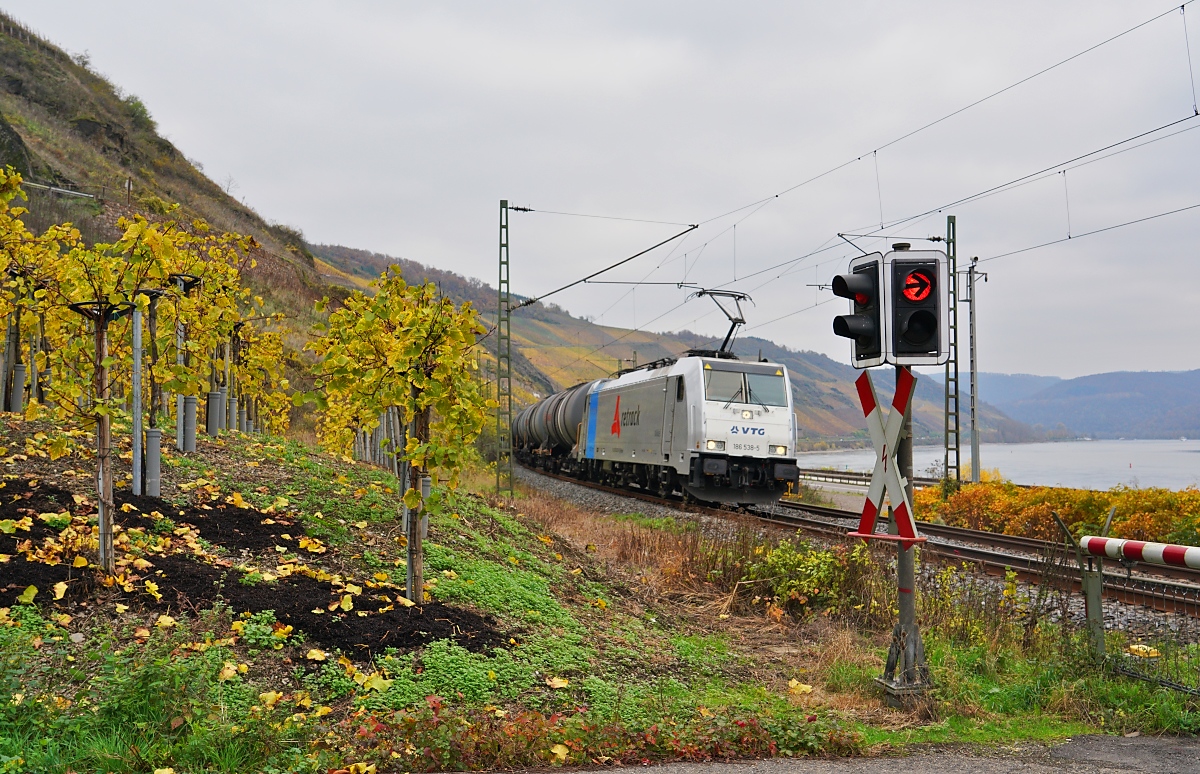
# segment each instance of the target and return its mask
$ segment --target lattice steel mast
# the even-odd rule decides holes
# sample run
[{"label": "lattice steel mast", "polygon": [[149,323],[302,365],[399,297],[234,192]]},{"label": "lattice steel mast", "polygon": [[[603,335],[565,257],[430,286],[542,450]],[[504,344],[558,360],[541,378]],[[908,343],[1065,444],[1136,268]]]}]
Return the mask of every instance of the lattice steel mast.
[{"label": "lattice steel mast", "polygon": [[498,301],[496,330],[497,336],[496,367],[497,394],[496,425],[496,485],[498,493],[506,489],[511,496],[513,489],[512,446],[511,426],[512,416],[511,340],[510,315],[511,309],[508,219],[509,207],[507,200],[500,200]]},{"label": "lattice steel mast", "polygon": [[958,286],[956,236],[956,217],[951,215],[947,217],[946,248],[948,259],[947,275],[949,298],[949,343],[949,358],[945,366],[944,451],[944,478],[956,483],[961,480],[961,464],[960,459],[961,433],[959,399],[958,324]]}]

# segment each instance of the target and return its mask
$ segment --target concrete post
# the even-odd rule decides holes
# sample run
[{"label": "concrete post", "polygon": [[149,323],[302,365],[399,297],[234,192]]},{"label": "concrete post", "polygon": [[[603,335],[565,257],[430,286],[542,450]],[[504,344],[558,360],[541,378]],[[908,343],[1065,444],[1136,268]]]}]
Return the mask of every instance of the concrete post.
[{"label": "concrete post", "polygon": [[197,415],[197,396],[184,396],[182,400],[183,434],[182,452],[187,453],[194,453],[196,449]]},{"label": "concrete post", "polygon": [[26,367],[24,363],[15,363],[12,370],[13,378],[12,377],[11,396],[10,401],[11,405],[10,410],[16,413],[24,413],[24,389],[26,377]]},{"label": "concrete post", "polygon": [[219,431],[219,426],[218,422],[220,393],[214,390],[207,393],[206,402],[206,432],[209,436],[216,437]]},{"label": "concrete post", "polygon": [[161,454],[162,430],[158,428],[150,428],[145,431],[145,441],[146,449],[143,493],[147,496],[154,497],[161,497]]}]

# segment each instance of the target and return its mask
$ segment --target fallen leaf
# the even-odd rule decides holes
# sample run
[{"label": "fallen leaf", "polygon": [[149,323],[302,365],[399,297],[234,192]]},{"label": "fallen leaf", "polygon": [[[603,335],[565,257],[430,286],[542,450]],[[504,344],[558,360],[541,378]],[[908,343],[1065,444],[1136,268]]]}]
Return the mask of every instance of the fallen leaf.
[{"label": "fallen leaf", "polygon": [[115,603],[115,609],[116,613],[120,614],[124,613],[128,610],[128,606],[120,603]]},{"label": "fallen leaf", "polygon": [[354,584],[347,584],[345,588],[346,588],[347,592],[353,595],[361,595],[362,591],[362,587]]},{"label": "fallen leaf", "polygon": [[53,588],[54,594],[53,599],[58,600],[62,599],[67,589],[67,582],[57,582]]},{"label": "fallen leaf", "polygon": [[353,604],[352,597],[348,594],[343,596],[338,606],[342,610],[347,612],[353,609]]},{"label": "fallen leaf", "polygon": [[167,615],[160,615],[156,621],[155,626],[162,629],[170,628],[176,625],[175,619]]},{"label": "fallen leaf", "polygon": [[17,598],[18,603],[23,604],[32,604],[34,599],[38,592],[37,586],[29,585]]},{"label": "fallen leaf", "polygon": [[80,568],[88,566],[88,560],[84,557],[78,554],[71,565],[75,568]]},{"label": "fallen leaf", "polygon": [[415,603],[407,598],[402,596],[398,596],[396,602],[404,607],[410,607],[415,606]]},{"label": "fallen leaf", "polygon": [[158,601],[162,601],[162,596],[159,592],[157,584],[153,581],[147,580],[145,583],[145,590]]},{"label": "fallen leaf", "polygon": [[237,673],[236,665],[231,662],[226,661],[223,666],[218,675],[218,680],[222,682],[229,680]]},{"label": "fallen leaf", "polygon": [[332,709],[327,706],[319,706],[313,713],[313,717],[321,717],[332,713]]},{"label": "fallen leaf", "polygon": [[72,643],[78,644],[82,643],[86,637],[81,633],[77,632],[71,634],[69,638]]},{"label": "fallen leaf", "polygon": [[561,689],[566,687],[570,684],[568,678],[556,677],[550,677],[545,680],[546,685],[554,689]]},{"label": "fallen leaf", "polygon": [[801,683],[794,678],[789,680],[789,692],[798,695],[811,693],[813,689],[812,685]]},{"label": "fallen leaf", "polygon": [[145,627],[139,627],[135,629],[134,636],[140,639],[147,639],[150,635],[150,630]]},{"label": "fallen leaf", "polygon": [[393,681],[384,678],[378,673],[374,673],[363,682],[363,687],[369,690],[373,690],[381,692],[385,691],[392,685]]},{"label": "fallen leaf", "polygon": [[700,715],[705,718],[710,718],[714,717],[714,713],[710,711],[710,710],[703,706],[698,706],[697,710]]},{"label": "fallen leaf", "polygon": [[368,521],[362,520],[364,521],[353,522],[353,526],[359,529],[365,529],[368,525]]},{"label": "fallen leaf", "polygon": [[550,748],[550,752],[556,757],[559,762],[565,762],[569,753],[569,749],[563,743],[558,743]]},{"label": "fallen leaf", "polygon": [[306,659],[314,661],[325,661],[327,656],[325,652],[319,649],[310,649],[306,655]]},{"label": "fallen leaf", "polygon": [[260,693],[259,698],[262,704],[269,708],[273,708],[278,701],[282,698],[282,693],[275,691],[270,691],[268,692]]}]

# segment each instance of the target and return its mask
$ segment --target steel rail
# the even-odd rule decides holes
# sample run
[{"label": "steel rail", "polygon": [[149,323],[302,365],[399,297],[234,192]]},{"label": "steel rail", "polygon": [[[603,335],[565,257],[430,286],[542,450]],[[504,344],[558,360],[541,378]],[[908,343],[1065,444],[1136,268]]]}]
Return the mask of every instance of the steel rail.
[{"label": "steel rail", "polygon": [[[1054,550],[1063,550],[1060,544],[1034,538],[1007,535],[919,521],[919,529],[930,539],[921,550],[946,561],[961,561],[973,564],[990,575],[1006,577],[1010,570],[1023,582],[1038,584],[1046,578],[1046,559]],[[799,528],[828,539],[847,540],[847,531],[860,518],[856,512],[825,506],[803,504],[782,500],[771,506],[740,509],[702,505],[675,497],[666,498],[641,490],[616,488],[522,465],[534,473],[618,496],[645,501],[676,510],[722,517],[745,516],[786,528]],[[1145,566],[1138,568],[1148,574],[1171,577],[1191,582],[1183,583],[1105,571],[1103,593],[1105,597],[1124,604],[1138,605],[1164,612],[1182,612],[1200,618],[1200,571],[1183,568]],[[1076,572],[1068,570],[1072,591],[1082,591],[1081,584]],[[986,547],[943,542],[947,540],[981,544]],[[995,548],[1022,551],[1014,555]],[[842,525],[829,519],[851,522]]]}]

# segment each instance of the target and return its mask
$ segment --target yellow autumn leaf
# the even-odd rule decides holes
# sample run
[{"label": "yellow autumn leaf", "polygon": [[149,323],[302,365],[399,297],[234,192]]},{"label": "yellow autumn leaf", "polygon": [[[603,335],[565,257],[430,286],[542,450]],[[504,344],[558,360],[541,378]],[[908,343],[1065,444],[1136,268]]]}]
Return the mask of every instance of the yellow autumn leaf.
[{"label": "yellow autumn leaf", "polygon": [[175,769],[168,767],[166,768],[156,768],[153,770],[153,774],[175,774]]},{"label": "yellow autumn leaf", "polygon": [[375,572],[373,578],[377,581],[381,582],[385,582],[390,578],[386,572]]},{"label": "yellow autumn leaf", "polygon": [[367,521],[364,520],[353,523],[353,526],[359,529],[365,529],[368,525]]},{"label": "yellow autumn leaf", "polygon": [[170,628],[176,625],[175,619],[167,615],[160,615],[156,621],[155,626],[162,629]]},{"label": "yellow autumn leaf", "polygon": [[75,568],[82,568],[88,566],[88,560],[84,557],[78,554],[71,565]]},{"label": "yellow autumn leaf", "polygon": [[355,763],[350,765],[347,771],[351,774],[376,774],[376,768],[375,764],[361,763]]},{"label": "yellow autumn leaf", "polygon": [[282,693],[275,691],[270,691],[268,692],[260,693],[259,696],[260,702],[268,708],[273,708],[282,697]]},{"label": "yellow autumn leaf", "polygon": [[801,683],[794,678],[789,680],[789,692],[796,695],[811,693],[813,689],[812,685]]},{"label": "yellow autumn leaf", "polygon": [[397,596],[396,601],[399,604],[404,607],[411,607],[416,606],[414,602],[403,596]]},{"label": "yellow autumn leaf", "polygon": [[353,609],[353,604],[352,597],[348,594],[343,596],[338,606],[342,610],[347,612]]},{"label": "yellow autumn leaf", "polygon": [[247,663],[239,663],[237,667],[238,674],[243,674],[247,673],[249,668]]},{"label": "yellow autumn leaf", "polygon": [[133,566],[140,571],[144,571],[152,567],[153,567],[152,563],[142,558],[136,558],[132,563]]},{"label": "yellow autumn leaf", "polygon": [[223,666],[218,675],[218,680],[222,682],[229,680],[237,674],[237,668],[234,663],[226,661]]},{"label": "yellow autumn leaf", "polygon": [[230,501],[235,507],[242,508],[247,508],[247,503],[241,493],[236,491],[231,494]]},{"label": "yellow autumn leaf", "polygon": [[554,689],[561,689],[566,687],[570,684],[568,678],[556,677],[550,677],[545,680],[546,685]]},{"label": "yellow autumn leaf", "polygon": [[569,749],[562,742],[554,745],[550,748],[550,752],[554,755],[559,762],[565,762],[569,754]]},{"label": "yellow autumn leaf", "polygon": [[159,593],[158,586],[155,582],[148,580],[145,583],[145,588],[148,593],[153,596],[156,600],[161,601],[163,596]]},{"label": "yellow autumn leaf", "polygon": [[394,681],[385,679],[378,673],[374,673],[363,682],[363,687],[367,689],[381,692],[387,690]]},{"label": "yellow autumn leaf", "polygon": [[17,597],[17,601],[21,604],[32,604],[33,600],[39,591],[35,585],[30,585]]},{"label": "yellow autumn leaf", "polygon": [[327,706],[319,706],[313,713],[313,717],[321,717],[332,713],[332,709]]},{"label": "yellow autumn leaf", "polygon": [[67,589],[67,582],[58,582],[53,586],[54,595],[53,599],[58,600],[62,599]]},{"label": "yellow autumn leaf", "polygon": [[120,603],[115,603],[115,610],[118,615],[124,613],[128,610],[128,606]]},{"label": "yellow autumn leaf", "polygon": [[1142,644],[1134,644],[1127,647],[1127,652],[1140,658],[1158,658],[1162,654],[1155,648]]},{"label": "yellow autumn leaf", "polygon": [[306,655],[306,659],[314,661],[325,661],[328,655],[323,651],[319,649],[310,649]]},{"label": "yellow autumn leaf", "polygon": [[354,584],[347,584],[345,588],[347,592],[353,595],[361,595],[362,591],[362,587]]}]

